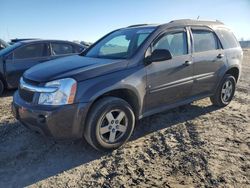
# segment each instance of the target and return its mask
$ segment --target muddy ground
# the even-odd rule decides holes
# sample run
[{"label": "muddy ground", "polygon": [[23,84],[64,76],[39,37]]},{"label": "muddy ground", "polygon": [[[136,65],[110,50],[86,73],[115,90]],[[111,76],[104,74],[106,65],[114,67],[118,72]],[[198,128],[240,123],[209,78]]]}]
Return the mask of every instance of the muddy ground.
[{"label": "muddy ground", "polygon": [[236,96],[229,106],[221,109],[212,106],[208,98],[191,104],[158,114],[140,121],[131,140],[124,147],[109,153],[103,153],[95,151],[85,141],[65,142],[56,143],[28,130],[19,124],[11,115],[10,106],[13,92],[8,92],[4,97],[0,98],[0,187],[21,187],[25,186],[38,187],[109,187],[129,187],[133,186],[144,187],[250,187],[250,60],[250,50],[244,50],[244,56],[243,73],[237,89]]}]

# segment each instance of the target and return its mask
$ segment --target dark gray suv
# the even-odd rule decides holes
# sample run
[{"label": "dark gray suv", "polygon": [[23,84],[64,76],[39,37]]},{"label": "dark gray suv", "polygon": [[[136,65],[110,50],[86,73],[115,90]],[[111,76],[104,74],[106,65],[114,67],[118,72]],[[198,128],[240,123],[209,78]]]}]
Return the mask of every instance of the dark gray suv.
[{"label": "dark gray suv", "polygon": [[51,61],[36,66],[26,71],[20,81],[19,90],[14,94],[13,111],[16,118],[24,125],[34,130],[59,139],[85,137],[88,143],[98,150],[107,150],[117,148],[126,142],[132,134],[136,120],[172,108],[192,102],[209,96],[213,104],[222,107],[228,105],[234,95],[236,84],[239,78],[243,54],[242,50],[232,32],[220,22],[188,20],[178,20],[162,25],[135,25],[113,31],[102,38],[81,54]]}]

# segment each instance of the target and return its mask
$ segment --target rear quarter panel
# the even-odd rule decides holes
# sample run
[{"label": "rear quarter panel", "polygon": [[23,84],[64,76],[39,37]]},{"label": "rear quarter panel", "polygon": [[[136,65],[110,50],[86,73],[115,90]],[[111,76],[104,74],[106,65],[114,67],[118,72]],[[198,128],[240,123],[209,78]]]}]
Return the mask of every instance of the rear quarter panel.
[{"label": "rear quarter panel", "polygon": [[243,59],[243,52],[241,48],[242,47],[237,47],[239,48],[234,48],[225,50],[225,52],[227,59],[228,69],[235,67],[237,67],[239,70],[239,79],[240,77],[241,71],[241,67]]},{"label": "rear quarter panel", "polygon": [[[239,43],[237,41],[234,35],[230,29],[223,25],[223,26],[214,27],[214,30],[219,39],[221,44],[223,48],[224,53],[226,58],[226,66],[225,70],[221,71],[219,75],[220,77],[220,79],[222,79],[225,73],[230,69],[235,67],[239,69],[239,75],[238,79],[240,78],[241,70],[241,66],[243,59],[243,52],[241,48]],[[236,47],[229,48],[225,48],[225,43],[226,38],[223,38],[223,33],[220,32],[220,30],[223,30],[232,33],[232,36],[230,37],[234,37],[235,41],[236,42],[238,46]]]}]

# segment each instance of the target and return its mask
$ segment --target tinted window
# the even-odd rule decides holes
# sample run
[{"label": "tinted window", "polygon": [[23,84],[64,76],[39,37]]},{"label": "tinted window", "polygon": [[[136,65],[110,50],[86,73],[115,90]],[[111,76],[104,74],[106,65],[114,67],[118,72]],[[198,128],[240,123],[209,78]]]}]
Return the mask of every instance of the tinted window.
[{"label": "tinted window", "polygon": [[216,38],[213,32],[200,30],[192,30],[194,43],[194,51],[196,52],[200,52],[214,50],[218,49],[218,43]]},{"label": "tinted window", "polygon": [[222,29],[219,30],[219,31],[221,38],[220,36],[222,43],[224,49],[225,49],[237,47],[239,46],[238,42],[233,33],[230,31]]},{"label": "tinted window", "polygon": [[14,51],[14,59],[19,59],[34,58],[43,57],[48,55],[48,50],[47,45],[43,44],[30,44],[32,45],[27,45],[23,47],[19,48],[18,49]]},{"label": "tinted window", "polygon": [[58,55],[69,54],[74,53],[74,50],[71,44],[63,43],[53,43],[51,44],[52,50],[52,54],[54,55]]},{"label": "tinted window", "polygon": [[187,46],[186,33],[184,32],[180,32],[176,33],[173,33],[167,34],[162,37],[154,44],[153,49],[153,50],[158,49],[166,49],[170,51],[173,57],[174,56],[178,56],[182,55],[187,54]]}]

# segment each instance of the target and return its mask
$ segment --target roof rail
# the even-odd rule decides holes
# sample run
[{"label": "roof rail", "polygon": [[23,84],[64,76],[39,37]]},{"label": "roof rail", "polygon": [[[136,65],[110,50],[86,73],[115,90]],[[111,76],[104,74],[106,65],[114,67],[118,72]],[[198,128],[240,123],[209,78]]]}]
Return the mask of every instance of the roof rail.
[{"label": "roof rail", "polygon": [[210,22],[216,22],[221,24],[225,24],[224,23],[218,20],[202,20],[188,19],[180,19],[178,20],[173,20],[168,23],[172,23],[176,22],[189,21],[204,21],[207,22],[205,21]]},{"label": "roof rail", "polygon": [[149,24],[134,24],[136,25],[131,25],[126,28],[128,28],[132,27],[145,26]]},{"label": "roof rail", "polygon": [[216,19],[215,21],[219,23],[224,24],[222,21]]},{"label": "roof rail", "polygon": [[191,19],[180,19],[176,20],[173,20],[168,23],[171,23],[183,21],[191,21]]}]

